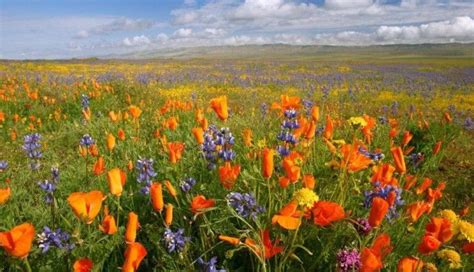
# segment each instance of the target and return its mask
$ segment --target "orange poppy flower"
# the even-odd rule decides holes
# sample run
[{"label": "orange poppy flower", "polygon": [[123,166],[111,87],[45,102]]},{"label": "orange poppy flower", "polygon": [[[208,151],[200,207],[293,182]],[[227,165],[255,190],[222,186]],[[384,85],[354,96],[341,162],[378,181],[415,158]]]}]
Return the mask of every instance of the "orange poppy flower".
[{"label": "orange poppy flower", "polygon": [[431,252],[435,251],[441,246],[441,242],[437,239],[434,237],[430,235],[424,235],[418,249],[419,252],[426,255],[431,253]]},{"label": "orange poppy flower", "polygon": [[392,139],[396,137],[399,133],[399,131],[395,128],[391,128],[389,132],[389,138]]},{"label": "orange poppy flower", "polygon": [[191,209],[193,213],[197,213],[202,211],[203,209],[207,209],[215,206],[215,200],[213,199],[206,199],[206,197],[202,195],[198,195],[193,198],[191,204]]},{"label": "orange poppy flower", "polygon": [[262,171],[262,174],[264,178],[271,178],[274,168],[274,155],[275,151],[272,149],[270,149],[265,147],[263,151]]},{"label": "orange poppy flower", "polygon": [[301,212],[297,210],[298,205],[295,201],[291,201],[279,211],[279,214],[273,216],[272,219],[272,224],[276,224],[277,223],[282,227],[288,230],[294,230],[298,228],[301,224],[301,217],[302,213]]},{"label": "orange poppy flower", "polygon": [[178,122],[177,118],[173,116],[173,117],[168,118],[166,121],[166,127],[171,130],[176,130],[178,126]]},{"label": "orange poppy flower", "polygon": [[325,128],[323,132],[323,137],[328,140],[332,139],[334,126],[333,122],[330,116],[328,114],[326,117],[326,123]]},{"label": "orange poppy flower", "polygon": [[246,146],[251,146],[252,144],[252,130],[248,128],[244,129],[242,133],[244,142],[245,147]]},{"label": "orange poppy flower", "polygon": [[93,191],[89,192],[77,192],[70,194],[67,200],[72,209],[74,213],[79,219],[84,220],[87,224],[91,224],[96,216],[99,214],[102,204],[102,203],[105,198],[101,191]]},{"label": "orange poppy flower", "polygon": [[406,177],[406,181],[403,187],[404,190],[409,190],[415,185],[417,181],[417,177],[415,176],[407,175]]},{"label": "orange poppy flower", "polygon": [[367,115],[364,114],[363,117],[367,124],[361,128],[363,134],[365,139],[366,143],[371,144],[372,140],[373,134],[372,130],[375,128],[376,124],[376,119]]},{"label": "orange poppy flower", "polygon": [[296,96],[290,97],[292,96],[285,95],[281,95],[280,98],[281,102],[279,103],[274,102],[271,107],[273,110],[277,109],[281,110],[282,114],[285,110],[292,109],[296,109],[300,108],[300,98]]},{"label": "orange poppy flower", "polygon": [[279,239],[276,239],[275,242],[272,242],[270,237],[270,233],[269,229],[265,229],[261,234],[261,238],[263,242],[264,248],[264,255],[265,259],[269,259],[276,255],[277,254],[283,251],[284,247],[278,245],[280,241]]},{"label": "orange poppy flower", "polygon": [[430,222],[426,226],[426,230],[425,234],[430,235],[436,238],[441,242],[443,243],[448,241],[453,237],[453,233],[451,227],[451,223],[448,219],[444,218],[433,217]]},{"label": "orange poppy flower", "polygon": [[423,267],[423,262],[422,260],[415,257],[405,257],[401,259],[400,259],[397,266],[397,272],[421,272]]},{"label": "orange poppy flower", "polygon": [[132,105],[130,106],[129,106],[128,110],[131,116],[135,119],[139,118],[142,113],[142,111],[139,107]]},{"label": "orange poppy flower", "polygon": [[198,144],[203,144],[204,142],[204,132],[202,128],[200,127],[194,127],[196,128],[192,128],[192,132]]},{"label": "orange poppy flower", "polygon": [[114,196],[119,196],[121,195],[123,190],[123,186],[125,185],[126,179],[126,173],[120,169],[119,168],[115,168],[108,171],[107,176],[108,183],[111,194],[116,195]]},{"label": "orange poppy flower", "polygon": [[92,112],[91,112],[90,108],[85,108],[87,109],[83,109],[82,112],[83,116],[86,121],[90,121],[92,116]]},{"label": "orange poppy flower", "polygon": [[317,106],[313,106],[311,109],[311,115],[312,119],[316,122],[318,122],[320,117],[319,111],[319,107]]},{"label": "orange poppy flower", "polygon": [[428,204],[425,202],[419,201],[408,205],[407,210],[407,212],[412,223],[413,222],[414,223],[415,222],[424,214],[429,210],[429,204]]},{"label": "orange poppy flower", "polygon": [[302,180],[303,184],[304,187],[309,189],[313,190],[316,184],[316,181],[313,175],[307,174],[308,175],[304,175]]},{"label": "orange poppy flower", "polygon": [[432,185],[433,181],[429,178],[425,178],[422,183],[417,189],[416,187],[415,193],[419,195],[426,191],[426,189],[427,189]]},{"label": "orange poppy flower", "polygon": [[170,226],[172,222],[173,218],[173,205],[169,203],[168,203],[166,207],[165,220],[165,224],[168,226]]},{"label": "orange poppy flower", "polygon": [[443,115],[444,119],[447,123],[451,123],[452,122],[452,118],[450,114],[448,113],[450,112],[445,112]]},{"label": "orange poppy flower", "polygon": [[412,140],[413,136],[414,135],[409,132],[410,131],[405,131],[403,135],[402,144],[403,148],[404,147]]},{"label": "orange poppy flower", "polygon": [[165,183],[165,185],[168,191],[172,197],[176,198],[177,196],[177,192],[175,188],[173,186],[169,180],[166,180]]},{"label": "orange poppy flower", "polygon": [[229,190],[233,187],[240,173],[240,165],[236,165],[232,166],[229,162],[225,162],[224,166],[220,166],[219,169],[219,178],[221,183],[224,187],[225,188]]},{"label": "orange poppy flower", "polygon": [[92,271],[93,265],[93,261],[87,258],[82,258],[80,259],[75,261],[74,265],[73,266],[73,272],[88,272]]},{"label": "orange poppy flower", "polygon": [[314,224],[323,227],[325,227],[334,222],[344,219],[345,215],[344,210],[338,203],[326,201],[319,201],[314,203],[313,207],[311,210],[313,216]]},{"label": "orange poppy flower", "polygon": [[373,227],[376,227],[380,225],[388,211],[389,207],[389,203],[384,199],[380,197],[374,197],[372,201],[372,205],[368,220],[370,225]]},{"label": "orange poppy flower", "polygon": [[123,272],[134,272],[139,269],[138,268],[141,262],[147,254],[145,247],[141,244],[137,242],[134,242],[129,244],[125,252],[125,261],[123,266],[122,269]]},{"label": "orange poppy flower", "polygon": [[210,100],[210,104],[212,108],[217,115],[220,120],[225,121],[228,117],[228,112],[227,97],[225,96],[219,96],[221,97],[214,98]]},{"label": "orange poppy flower", "polygon": [[124,141],[126,137],[126,135],[123,129],[120,128],[118,131],[118,136],[119,140]]},{"label": "orange poppy flower", "polygon": [[375,240],[371,248],[363,248],[361,255],[361,265],[360,272],[368,272],[379,271],[383,266],[383,260],[392,250],[391,242],[390,241],[390,237],[386,234],[380,234]]},{"label": "orange poppy flower", "polygon": [[96,144],[91,144],[93,145],[90,145],[88,150],[89,154],[95,157],[99,155],[99,150]]},{"label": "orange poppy flower", "polygon": [[223,241],[235,246],[236,245],[240,244],[240,239],[238,238],[222,235],[219,235],[219,240]]},{"label": "orange poppy flower", "polygon": [[162,189],[162,184],[160,183],[153,183],[150,188],[150,194],[153,208],[156,212],[160,212],[162,211],[164,207],[164,203]]},{"label": "orange poppy flower", "polygon": [[401,173],[405,173],[406,172],[406,168],[403,151],[402,151],[401,147],[394,147],[390,149],[393,156],[395,165],[397,172]]},{"label": "orange poppy flower", "polygon": [[126,228],[125,236],[125,240],[127,243],[131,243],[135,242],[137,231],[139,227],[138,215],[133,212],[129,212],[128,216],[128,220]]},{"label": "orange poppy flower", "polygon": [[2,205],[6,203],[10,197],[11,195],[11,191],[10,187],[8,187],[4,189],[0,189],[0,205]]},{"label": "orange poppy flower", "polygon": [[105,169],[105,165],[103,157],[102,156],[97,159],[97,160],[94,164],[93,170],[94,174],[94,175],[98,176],[102,174],[103,173]]},{"label": "orange poppy flower", "polygon": [[118,121],[118,117],[114,111],[109,111],[108,115],[110,119],[112,122],[116,122]]},{"label": "orange poppy flower", "polygon": [[433,150],[433,155],[434,155],[438,154],[441,149],[442,141],[439,141],[434,145]]},{"label": "orange poppy flower", "polygon": [[4,232],[0,232],[0,246],[11,256],[22,259],[27,257],[31,249],[35,233],[35,230],[33,225],[29,223],[24,223],[14,227],[9,231]]},{"label": "orange poppy flower", "polygon": [[398,181],[393,176],[394,170],[395,172],[395,167],[387,163],[380,166],[376,166],[372,169],[374,170],[374,174],[371,179],[371,183],[379,182],[382,187],[385,187],[386,185],[390,185],[398,187]]},{"label": "orange poppy flower", "polygon": [[342,145],[340,149],[342,154],[343,154],[343,158],[339,165],[340,168],[345,169],[350,172],[357,172],[362,170],[368,168],[372,161],[370,158],[368,158],[359,152],[359,148],[360,144],[356,143],[352,144],[346,144]]},{"label": "orange poppy flower", "polygon": [[176,164],[181,158],[185,147],[184,143],[178,142],[172,142],[167,144],[169,156],[169,159],[171,163]]},{"label": "orange poppy flower", "polygon": [[107,214],[104,218],[101,225],[100,224],[99,229],[104,233],[110,235],[112,235],[116,233],[118,229],[117,228],[116,222],[114,217],[111,215]]}]

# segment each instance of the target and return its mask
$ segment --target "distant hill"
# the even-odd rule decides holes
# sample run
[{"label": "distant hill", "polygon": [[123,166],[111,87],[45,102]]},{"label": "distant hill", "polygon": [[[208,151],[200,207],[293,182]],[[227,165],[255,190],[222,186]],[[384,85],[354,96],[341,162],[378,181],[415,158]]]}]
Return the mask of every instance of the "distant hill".
[{"label": "distant hill", "polygon": [[279,44],[259,45],[226,46],[204,47],[170,48],[136,52],[119,55],[110,55],[99,57],[101,59],[212,59],[267,59],[290,60],[319,59],[322,60],[344,60],[351,59],[358,60],[368,58],[378,58],[382,59],[401,58],[424,58],[428,57],[443,58],[467,58],[472,59],[474,56],[474,43],[463,44],[459,43],[451,43],[449,44],[381,45],[365,46],[333,46],[313,45],[303,46]]}]

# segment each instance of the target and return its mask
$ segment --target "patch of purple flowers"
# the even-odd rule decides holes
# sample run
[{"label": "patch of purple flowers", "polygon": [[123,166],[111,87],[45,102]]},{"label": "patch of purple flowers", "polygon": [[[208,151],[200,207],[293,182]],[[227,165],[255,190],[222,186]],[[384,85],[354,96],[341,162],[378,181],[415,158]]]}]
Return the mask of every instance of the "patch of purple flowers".
[{"label": "patch of purple flowers", "polygon": [[204,261],[201,257],[197,259],[197,263],[201,266],[201,270],[204,272],[226,272],[226,270],[224,269],[218,269],[217,266],[217,258],[218,257],[214,256],[208,262]]},{"label": "patch of purple flowers", "polygon": [[59,228],[53,231],[47,226],[45,226],[42,233],[37,235],[39,247],[42,251],[42,253],[47,253],[51,247],[54,247],[65,250],[70,251],[75,247],[74,243],[70,241],[70,236],[67,232],[63,231]]},{"label": "patch of purple flowers", "polygon": [[200,146],[204,157],[208,163],[208,169],[210,170],[215,169],[218,159],[222,159],[224,161],[232,161],[236,157],[236,153],[232,149],[235,142],[235,139],[231,132],[229,128],[221,128],[220,130],[214,125],[210,125],[208,129],[204,132],[204,143]]},{"label": "patch of purple flowers", "polygon": [[171,229],[167,228],[164,233],[163,236],[163,240],[168,252],[169,253],[176,252],[174,251],[180,252],[185,248],[186,242],[190,241],[190,237],[186,237],[184,234],[184,229],[179,229],[175,232],[174,233]]},{"label": "patch of purple flowers", "polygon": [[1,172],[5,171],[8,167],[8,162],[5,160],[1,160],[0,163],[0,172]]},{"label": "patch of purple flowers", "polygon": [[80,145],[85,147],[89,147],[95,143],[95,141],[89,134],[85,134],[85,136],[84,134],[80,141]]},{"label": "patch of purple flowers", "polygon": [[190,177],[187,178],[181,182],[180,187],[180,188],[183,192],[187,192],[191,190],[194,185],[196,184],[196,180],[194,178]]},{"label": "patch of purple flowers", "polygon": [[395,200],[393,204],[390,208],[386,216],[389,219],[395,218],[399,216],[397,209],[398,206],[404,205],[404,200],[402,200],[401,195],[403,190],[400,188],[394,187],[390,185],[386,185],[386,186],[382,188],[379,182],[375,182],[375,187],[372,191],[368,191],[364,192],[365,199],[364,202],[364,208],[368,208],[372,205],[372,201],[374,197],[380,197],[387,200],[389,193],[393,191],[396,195]]},{"label": "patch of purple flowers", "polygon": [[149,194],[150,186],[151,188],[152,178],[157,175],[153,168],[153,163],[154,163],[153,159],[138,159],[135,165],[135,169],[139,172],[138,173],[137,179],[138,183],[145,183],[145,185],[140,191],[144,194]]},{"label": "patch of purple flowers", "polygon": [[284,112],[285,119],[282,121],[280,133],[277,135],[277,139],[283,143],[277,147],[277,150],[282,157],[288,156],[290,152],[290,146],[294,145],[298,142],[296,138],[291,131],[300,127],[297,118],[296,120],[297,115],[297,111],[293,109],[289,109]]},{"label": "patch of purple flowers", "polygon": [[336,257],[338,264],[337,264],[340,271],[348,272],[349,271],[359,271],[359,269],[361,265],[360,255],[357,249],[342,249],[344,250],[339,250],[336,255]]},{"label": "patch of purple flowers", "polygon": [[381,160],[384,159],[385,155],[382,153],[381,152],[377,153],[372,153],[368,151],[368,150],[361,146],[360,146],[358,151],[363,155],[368,158],[376,162]]},{"label": "patch of purple flowers", "polygon": [[228,205],[232,207],[239,215],[245,218],[249,218],[250,217],[254,220],[256,220],[257,215],[265,211],[264,207],[258,205],[254,196],[248,193],[243,193],[243,194],[236,192],[230,192],[226,197]]},{"label": "patch of purple flowers", "polygon": [[40,141],[42,137],[39,133],[32,133],[34,134],[29,134],[25,135],[24,139],[24,143],[22,147],[25,152],[26,152],[28,157],[32,160],[30,164],[31,170],[35,170],[39,169],[40,165],[39,160],[43,155],[40,149],[41,147]]},{"label": "patch of purple flowers", "polygon": [[357,218],[353,225],[360,235],[367,235],[372,229],[371,225],[370,225],[368,220],[364,218]]}]

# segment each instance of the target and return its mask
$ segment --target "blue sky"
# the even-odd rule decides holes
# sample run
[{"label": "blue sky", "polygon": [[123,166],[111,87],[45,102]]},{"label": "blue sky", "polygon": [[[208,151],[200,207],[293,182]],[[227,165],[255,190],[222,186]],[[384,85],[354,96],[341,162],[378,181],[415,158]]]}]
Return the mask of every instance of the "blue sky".
[{"label": "blue sky", "polygon": [[104,1],[82,0],[0,0],[0,58],[16,59],[61,58],[99,56],[165,48],[175,48],[195,46],[262,44],[280,43],[302,45],[320,44],[341,45],[357,45],[434,42],[474,42],[474,0],[350,0],[159,0],[112,0]]}]

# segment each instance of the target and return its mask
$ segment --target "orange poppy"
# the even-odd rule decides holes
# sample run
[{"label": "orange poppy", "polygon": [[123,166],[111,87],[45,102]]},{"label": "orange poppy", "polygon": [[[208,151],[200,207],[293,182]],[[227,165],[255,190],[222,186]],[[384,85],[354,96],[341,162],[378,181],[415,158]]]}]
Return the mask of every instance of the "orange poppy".
[{"label": "orange poppy", "polygon": [[142,113],[142,111],[139,107],[132,105],[130,105],[128,109],[129,112],[134,119],[135,119],[139,118]]},{"label": "orange poppy", "polygon": [[467,243],[463,245],[462,250],[463,252],[467,254],[471,254],[474,253],[474,242],[469,242],[471,243]]},{"label": "orange poppy", "polygon": [[93,265],[93,261],[87,258],[82,258],[80,259],[75,261],[74,265],[73,266],[73,272],[88,272],[92,271]]},{"label": "orange poppy", "polygon": [[170,226],[172,222],[173,218],[173,205],[169,203],[168,203],[166,207],[165,220],[165,224],[168,226]]},{"label": "orange poppy", "polygon": [[269,229],[265,229],[261,234],[261,238],[263,242],[264,248],[264,255],[265,259],[269,259],[276,255],[277,254],[283,251],[284,247],[278,245],[280,241],[279,239],[276,239],[275,242],[272,242],[270,237],[270,233]]},{"label": "orange poppy", "polygon": [[137,242],[133,242],[129,244],[125,252],[125,261],[123,266],[122,269],[123,272],[134,272],[139,269],[138,268],[141,262],[147,254],[145,247],[141,244]]},{"label": "orange poppy", "polygon": [[100,156],[94,164],[93,170],[94,174],[94,175],[98,176],[102,174],[103,173],[105,169],[105,165],[104,160],[102,156]]},{"label": "orange poppy", "polygon": [[298,228],[301,224],[301,217],[302,213],[301,212],[297,210],[298,205],[295,201],[291,201],[279,211],[279,214],[273,216],[272,219],[272,224],[276,224],[277,223],[282,227],[288,230],[294,230]]},{"label": "orange poppy", "polygon": [[225,188],[229,190],[233,187],[240,173],[240,165],[236,165],[232,166],[229,162],[225,162],[224,166],[220,166],[218,172],[219,170],[219,178],[221,183],[224,187]]},{"label": "orange poppy", "polygon": [[382,187],[385,187],[386,185],[390,185],[398,187],[398,181],[393,176],[394,170],[395,172],[395,167],[387,163],[380,166],[376,166],[372,169],[374,170],[374,174],[371,179],[371,183],[379,182]]},{"label": "orange poppy", "polygon": [[328,140],[332,139],[334,126],[333,122],[330,116],[328,114],[326,117],[326,123],[325,128],[323,132],[323,137]]},{"label": "orange poppy", "polygon": [[373,134],[372,130],[375,128],[376,124],[376,119],[367,115],[364,114],[363,117],[367,124],[361,128],[362,132],[364,136],[365,141],[369,144],[371,144],[372,140]]},{"label": "orange poppy", "polygon": [[193,213],[197,213],[202,211],[203,209],[207,209],[215,206],[215,200],[213,199],[206,199],[206,197],[202,195],[198,195],[193,198],[191,204],[191,209]]},{"label": "orange poppy", "polygon": [[118,136],[119,140],[124,141],[126,137],[126,135],[123,129],[120,128],[118,131]]},{"label": "orange poppy", "polygon": [[178,142],[170,142],[172,143],[168,143],[167,148],[168,146],[169,159],[171,163],[176,164],[181,158],[185,147],[184,143]]},{"label": "orange poppy", "polygon": [[415,257],[405,257],[401,259],[400,259],[397,266],[397,272],[418,272],[422,271],[423,266],[423,262],[422,260]]},{"label": "orange poppy", "polygon": [[364,248],[361,253],[361,265],[360,272],[367,272],[380,271],[383,267],[383,260],[392,250],[391,242],[390,241],[390,237],[386,234],[380,234],[375,240],[371,248]]},{"label": "orange poppy", "polygon": [[252,144],[252,130],[248,128],[244,129],[242,133],[244,142],[245,147],[246,146],[251,146]]},{"label": "orange poppy", "polygon": [[105,198],[101,191],[93,191],[89,192],[77,192],[70,194],[67,200],[72,209],[74,213],[79,219],[84,220],[87,224],[91,224],[96,216],[99,214],[102,204],[102,203]]},{"label": "orange poppy", "polygon": [[437,239],[434,237],[430,235],[424,235],[420,244],[418,248],[418,251],[423,254],[429,254],[434,251],[435,251],[441,246],[441,242]]},{"label": "orange poppy", "polygon": [[10,197],[11,195],[11,191],[10,187],[8,187],[4,189],[0,189],[0,205],[2,205],[6,203]]},{"label": "orange poppy", "polygon": [[448,241],[453,237],[453,233],[451,227],[451,223],[448,219],[444,218],[433,217],[430,222],[426,226],[426,230],[425,234],[430,235],[436,238],[441,242],[443,243]]},{"label": "orange poppy", "polygon": [[417,177],[416,176],[408,175],[406,177],[406,181],[404,186],[403,187],[404,190],[411,190],[409,189],[415,185],[417,181]]},{"label": "orange poppy", "polygon": [[162,211],[164,207],[164,203],[162,189],[162,184],[160,183],[153,183],[150,188],[150,194],[153,208],[156,212],[160,212]]},{"label": "orange poppy", "polygon": [[104,233],[110,235],[112,235],[116,233],[118,229],[117,228],[116,222],[114,217],[111,215],[107,214],[104,218],[101,225],[100,224],[99,229]]},{"label": "orange poppy", "polygon": [[279,103],[273,102],[271,108],[274,109],[280,109],[282,113],[286,110],[291,109],[296,109],[300,108],[300,98],[296,96],[290,97],[292,96],[285,95],[281,95],[280,98],[281,102]]},{"label": "orange poppy", "polygon": [[316,184],[316,181],[313,175],[307,174],[308,175],[304,175],[302,180],[303,184],[304,187],[309,189],[313,190]]},{"label": "orange poppy", "polygon": [[450,112],[445,112],[443,115],[444,119],[447,123],[451,123],[452,122],[452,118],[450,114],[448,113]]},{"label": "orange poppy", "polygon": [[360,144],[356,142],[357,143],[351,144],[345,144],[341,146],[340,150],[343,155],[343,159],[341,161],[339,165],[340,168],[345,169],[350,172],[357,172],[362,170],[368,168],[371,163],[372,165],[372,160],[359,152],[359,148]]},{"label": "orange poppy", "polygon": [[126,179],[126,173],[120,169],[119,168],[115,168],[108,171],[107,176],[108,183],[110,191],[112,195],[119,196],[121,195],[123,190],[123,186],[125,185]]},{"label": "orange poppy", "polygon": [[407,212],[412,223],[413,222],[414,223],[415,222],[424,214],[429,210],[429,204],[428,204],[425,202],[419,201],[408,205],[407,210]]},{"label": "orange poppy", "polygon": [[438,154],[441,149],[442,141],[439,141],[434,145],[433,150],[433,155],[434,155]]},{"label": "orange poppy", "polygon": [[196,128],[192,128],[192,132],[195,138],[199,145],[204,143],[204,132],[202,128],[200,127],[194,127]]},{"label": "orange poppy", "polygon": [[271,178],[274,168],[274,155],[275,151],[272,149],[270,149],[265,147],[263,151],[262,171],[262,174],[264,178]]},{"label": "orange poppy", "polygon": [[429,178],[425,178],[422,183],[417,189],[416,187],[415,193],[419,195],[426,191],[432,184],[434,182]]},{"label": "orange poppy", "polygon": [[88,150],[89,154],[95,157],[99,155],[99,150],[96,144],[91,144],[93,145],[90,145]]},{"label": "orange poppy", "polygon": [[325,201],[319,201],[314,203],[313,207],[311,210],[314,222],[314,224],[323,227],[327,226],[332,223],[340,220],[344,219],[345,215],[344,209],[337,203],[333,202]]},{"label": "orange poppy", "polygon": [[369,220],[369,224],[373,227],[376,227],[380,225],[388,211],[389,207],[389,203],[384,199],[380,197],[374,197],[372,201],[372,206],[370,212],[368,222]]},{"label": "orange poppy", "polygon": [[91,112],[90,108],[85,108],[87,109],[83,109],[82,112],[83,116],[86,121],[90,121],[92,116],[92,112]]},{"label": "orange poppy", "polygon": [[311,109],[311,115],[312,119],[316,122],[318,122],[320,117],[319,111],[319,107],[317,106],[313,106]]},{"label": "orange poppy", "polygon": [[176,130],[178,126],[178,122],[177,118],[173,116],[173,117],[168,118],[166,121],[166,127],[171,130]]},{"label": "orange poppy", "polygon": [[226,242],[232,245],[236,245],[240,244],[240,239],[238,238],[222,235],[219,235],[219,240]]},{"label": "orange poppy", "polygon": [[35,233],[35,230],[33,225],[29,223],[24,223],[14,227],[9,231],[4,232],[0,232],[0,246],[11,256],[22,259],[27,257],[31,249]]},{"label": "orange poppy", "polygon": [[210,104],[212,108],[217,115],[220,120],[225,121],[228,117],[228,112],[227,97],[225,96],[219,96],[221,97],[214,98],[210,100]]},{"label": "orange poppy", "polygon": [[177,194],[177,191],[176,190],[168,179],[167,181],[166,179],[165,184],[165,185],[168,191],[172,197],[176,198]]},{"label": "orange poppy", "polygon": [[401,173],[405,173],[406,172],[406,168],[403,151],[402,151],[401,147],[394,147],[390,149],[393,156],[395,165],[397,172]]},{"label": "orange poppy", "polygon": [[110,119],[112,122],[116,122],[118,121],[118,117],[114,111],[109,111],[108,115]]},{"label": "orange poppy", "polygon": [[133,212],[129,212],[128,216],[128,220],[126,228],[125,236],[125,240],[127,243],[131,243],[135,242],[137,231],[137,230],[139,227],[138,215]]},{"label": "orange poppy", "polygon": [[403,135],[402,142],[402,146],[404,147],[412,140],[413,136],[414,135],[409,132],[410,131],[405,131]]}]

